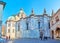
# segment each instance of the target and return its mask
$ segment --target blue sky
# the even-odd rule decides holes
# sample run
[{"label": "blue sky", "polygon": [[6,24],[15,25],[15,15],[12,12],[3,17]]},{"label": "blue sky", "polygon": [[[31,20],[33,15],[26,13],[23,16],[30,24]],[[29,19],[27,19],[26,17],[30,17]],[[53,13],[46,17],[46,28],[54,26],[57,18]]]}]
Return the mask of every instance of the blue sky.
[{"label": "blue sky", "polygon": [[52,9],[53,9],[55,13],[60,7],[60,0],[4,0],[2,1],[6,2],[6,4],[5,8],[3,12],[3,24],[5,24],[5,22],[9,16],[14,15],[16,15],[20,10],[20,8],[23,8],[27,16],[31,14],[31,9],[33,8],[36,15],[44,14],[43,13],[44,8],[46,8],[47,12],[47,14],[51,15]]}]

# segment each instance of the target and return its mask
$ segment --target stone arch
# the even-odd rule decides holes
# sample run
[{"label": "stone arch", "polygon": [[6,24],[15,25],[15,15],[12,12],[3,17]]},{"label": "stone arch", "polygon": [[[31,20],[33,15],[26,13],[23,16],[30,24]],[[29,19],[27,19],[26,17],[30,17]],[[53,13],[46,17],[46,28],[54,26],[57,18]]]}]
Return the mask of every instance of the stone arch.
[{"label": "stone arch", "polygon": [[56,38],[60,38],[60,28],[58,26],[55,31],[56,33]]}]

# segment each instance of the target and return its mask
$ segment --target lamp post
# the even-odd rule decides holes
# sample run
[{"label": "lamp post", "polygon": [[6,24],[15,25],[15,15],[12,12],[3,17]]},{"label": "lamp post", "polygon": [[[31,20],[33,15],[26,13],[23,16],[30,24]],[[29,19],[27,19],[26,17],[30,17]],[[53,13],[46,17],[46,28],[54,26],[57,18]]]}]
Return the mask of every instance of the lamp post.
[{"label": "lamp post", "polygon": [[5,6],[6,3],[2,1],[0,1],[0,38],[2,35],[2,15],[3,17],[2,13],[3,15],[3,10]]}]

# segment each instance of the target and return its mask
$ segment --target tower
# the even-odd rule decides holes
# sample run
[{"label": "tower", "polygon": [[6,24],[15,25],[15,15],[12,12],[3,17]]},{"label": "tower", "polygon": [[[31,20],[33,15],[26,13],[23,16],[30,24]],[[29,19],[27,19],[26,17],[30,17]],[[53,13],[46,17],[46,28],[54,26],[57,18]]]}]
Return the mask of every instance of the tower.
[{"label": "tower", "polygon": [[3,10],[5,6],[6,3],[2,1],[0,1],[0,38],[2,35],[2,18]]},{"label": "tower", "polygon": [[54,12],[52,9],[52,17],[54,13]]},{"label": "tower", "polygon": [[31,15],[29,16],[34,16],[35,14],[34,13],[34,9],[32,7]]},{"label": "tower", "polygon": [[44,14],[46,14],[46,9],[44,7]]}]

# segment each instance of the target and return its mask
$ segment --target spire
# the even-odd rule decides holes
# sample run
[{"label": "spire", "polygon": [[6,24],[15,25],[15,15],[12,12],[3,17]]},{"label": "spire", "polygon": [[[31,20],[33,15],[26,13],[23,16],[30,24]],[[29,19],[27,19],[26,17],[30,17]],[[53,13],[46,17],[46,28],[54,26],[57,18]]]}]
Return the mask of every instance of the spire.
[{"label": "spire", "polygon": [[44,15],[46,13],[46,9],[44,7]]},{"label": "spire", "polygon": [[52,14],[53,16],[54,12],[52,9]]},{"label": "spire", "polygon": [[34,9],[32,7],[31,16],[34,16]]},{"label": "spire", "polygon": [[34,9],[32,7],[32,14],[34,14]]}]

